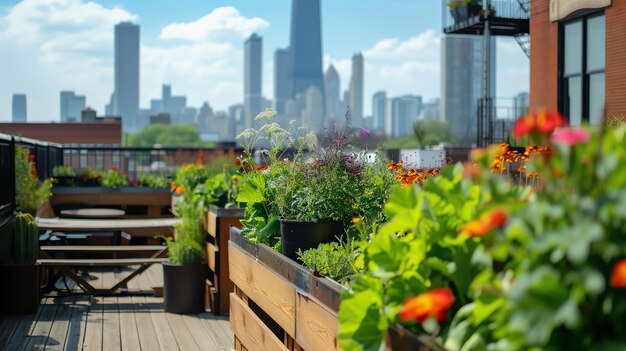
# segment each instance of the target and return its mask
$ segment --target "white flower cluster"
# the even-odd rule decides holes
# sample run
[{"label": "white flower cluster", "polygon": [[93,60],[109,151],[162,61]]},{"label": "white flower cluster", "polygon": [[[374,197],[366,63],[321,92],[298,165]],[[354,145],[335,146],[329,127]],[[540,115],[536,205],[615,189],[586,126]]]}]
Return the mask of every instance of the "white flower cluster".
[{"label": "white flower cluster", "polygon": [[273,120],[276,115],[276,111],[275,111],[271,108],[267,108],[266,110],[258,114],[254,119],[256,121],[262,121],[264,120],[269,121]]}]

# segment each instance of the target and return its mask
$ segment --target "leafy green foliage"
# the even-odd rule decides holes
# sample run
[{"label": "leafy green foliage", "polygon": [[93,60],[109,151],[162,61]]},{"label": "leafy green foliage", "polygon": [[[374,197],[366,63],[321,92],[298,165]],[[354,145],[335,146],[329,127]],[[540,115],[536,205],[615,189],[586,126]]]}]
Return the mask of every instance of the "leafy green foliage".
[{"label": "leafy green foliage", "polygon": [[29,214],[25,213],[18,213],[12,220],[0,228],[0,266],[17,266],[34,265],[39,255],[39,239],[38,228],[33,217]]},{"label": "leafy green foliage", "polygon": [[108,188],[118,188],[128,186],[128,181],[127,176],[122,174],[116,169],[111,169],[104,173],[101,180],[101,186]]},{"label": "leafy green foliage", "polygon": [[37,174],[34,155],[31,155],[29,149],[20,147],[16,147],[15,161],[16,205],[18,209],[34,213],[43,203],[49,199],[51,195],[52,182],[49,178],[40,183]]},{"label": "leafy green foliage", "polygon": [[183,201],[179,202],[177,211],[181,219],[181,223],[175,226],[177,237],[176,242],[171,238],[166,238],[167,242],[170,260],[172,263],[187,264],[200,263],[204,258],[204,251],[203,247],[205,239],[204,229],[202,223],[204,212],[199,196],[189,196]]},{"label": "leafy green foliage", "polygon": [[305,266],[314,271],[315,274],[328,277],[341,283],[346,282],[352,275],[356,274],[359,270],[356,262],[356,258],[360,253],[354,240],[348,238],[348,241],[340,243],[335,242],[329,243],[322,243],[316,248],[307,250],[303,252],[299,251],[298,256]]},{"label": "leafy green foliage", "polygon": [[133,147],[151,147],[157,144],[166,147],[198,147],[203,146],[200,138],[200,134],[197,127],[189,125],[171,125],[153,124],[143,129],[128,135],[126,142],[126,146]]},{"label": "leafy green foliage", "polygon": [[153,175],[145,173],[140,175],[139,180],[142,186],[153,188],[161,189],[163,188],[167,189],[170,185],[170,181],[167,177],[160,175]]},{"label": "leafy green foliage", "polygon": [[58,165],[60,166],[55,166],[53,169],[53,176],[56,177],[62,176],[67,177],[72,177],[76,176],[76,174],[73,168],[68,166],[64,166]]}]

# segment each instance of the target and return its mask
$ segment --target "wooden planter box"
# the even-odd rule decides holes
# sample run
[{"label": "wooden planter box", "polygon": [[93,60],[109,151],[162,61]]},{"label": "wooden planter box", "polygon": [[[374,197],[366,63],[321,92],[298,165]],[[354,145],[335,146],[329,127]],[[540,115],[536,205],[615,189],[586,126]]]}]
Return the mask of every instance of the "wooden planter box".
[{"label": "wooden planter box", "polygon": [[207,254],[207,261],[210,272],[207,282],[207,303],[210,307],[213,313],[217,315],[223,315],[228,314],[229,310],[230,300],[229,294],[233,291],[233,284],[230,279],[229,270],[229,257],[228,244],[230,228],[232,227],[241,228],[240,220],[244,217],[244,208],[234,208],[230,209],[222,208],[212,205],[205,217],[205,227],[208,234],[206,246]]},{"label": "wooden planter box", "polygon": [[[310,350],[314,351],[339,350],[337,335],[339,330],[339,324],[337,316],[341,294],[345,287],[330,279],[313,275],[307,268],[266,246],[253,244],[240,234],[238,229],[230,228],[229,255],[230,276],[234,286],[234,292],[230,294],[230,324],[235,337],[235,350]],[[398,350],[429,350],[418,340],[418,336],[404,329],[393,327],[388,333],[387,349],[391,350],[389,339],[393,337],[399,346]]]},{"label": "wooden planter box", "polygon": [[170,209],[171,203],[171,192],[167,189],[159,189],[140,187],[126,187],[115,189],[100,187],[53,187],[50,202],[58,215],[59,209],[73,205],[83,205],[87,206],[119,208],[127,210],[126,218],[150,218],[171,217]]}]

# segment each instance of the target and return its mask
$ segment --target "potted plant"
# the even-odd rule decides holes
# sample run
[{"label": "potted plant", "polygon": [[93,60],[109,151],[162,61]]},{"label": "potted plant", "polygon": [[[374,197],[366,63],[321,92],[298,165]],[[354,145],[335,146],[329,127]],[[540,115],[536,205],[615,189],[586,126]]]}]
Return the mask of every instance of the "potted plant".
[{"label": "potted plant", "polygon": [[480,1],[476,0],[450,0],[447,5],[454,20],[456,24],[467,21],[469,17],[480,15],[482,9],[482,5]]},{"label": "potted plant", "polygon": [[39,267],[35,264],[39,254],[38,229],[33,217],[27,213],[18,213],[15,218],[0,228],[0,278],[4,283],[0,293],[0,314],[28,314],[36,312],[39,304]]},{"label": "potted plant", "polygon": [[35,216],[39,207],[49,200],[51,195],[52,181],[50,178],[40,182],[37,176],[35,159],[35,155],[30,154],[29,149],[21,147],[16,147],[15,164],[16,201],[16,207],[20,210]]},{"label": "potted plant", "polygon": [[205,237],[202,225],[202,209],[197,199],[190,199],[190,201],[183,201],[179,203],[178,212],[181,218],[181,223],[175,226],[176,239],[166,238],[167,242],[170,262],[163,263],[164,285],[164,308],[166,312],[178,313],[182,314],[199,313],[204,311],[204,297],[206,273],[206,265],[204,261],[204,253],[203,246]]},{"label": "potted plant", "polygon": [[69,186],[73,187],[78,185],[78,181],[76,178],[76,173],[72,167],[59,165],[53,168],[53,176],[55,185],[60,186]]},{"label": "potted plant", "polygon": [[119,172],[117,168],[113,167],[105,173],[103,175],[101,179],[101,185],[106,188],[114,189],[118,189],[122,187],[128,186],[128,178],[124,175]]}]

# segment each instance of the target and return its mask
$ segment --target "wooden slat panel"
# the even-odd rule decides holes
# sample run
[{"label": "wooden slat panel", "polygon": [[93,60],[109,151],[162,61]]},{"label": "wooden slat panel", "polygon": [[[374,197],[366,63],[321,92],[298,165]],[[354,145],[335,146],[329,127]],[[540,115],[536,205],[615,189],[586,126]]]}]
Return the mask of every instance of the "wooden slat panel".
[{"label": "wooden slat panel", "polygon": [[84,341],[87,318],[87,314],[89,307],[89,297],[85,296],[77,296],[72,307],[72,312],[65,345],[65,350],[81,350]]},{"label": "wooden slat panel", "polygon": [[237,297],[234,293],[230,293],[230,320],[231,328],[240,342],[247,348],[251,350],[268,350],[272,351],[277,350],[288,350],[285,346],[263,323],[242,300]]},{"label": "wooden slat panel", "polygon": [[337,335],[339,327],[337,316],[333,313],[315,301],[298,292],[297,296],[296,319],[296,336],[295,334],[296,343],[306,350],[333,351],[338,350]]},{"label": "wooden slat panel", "polygon": [[139,336],[135,319],[133,306],[132,305],[132,301],[130,296],[126,296],[122,297],[118,297],[119,307],[119,314],[122,350],[140,350]]},{"label": "wooden slat panel", "polygon": [[[103,350],[120,350],[121,348],[120,317],[117,297],[103,297],[104,310],[103,333]],[[109,278],[105,280],[105,284],[109,284],[113,279]],[[111,273],[105,277],[113,274]]]},{"label": "wooden slat panel", "polygon": [[132,299],[133,306],[135,313],[135,321],[136,321],[140,344],[142,350],[159,350],[160,348],[152,320],[150,316],[150,312],[145,297],[133,296]]},{"label": "wooden slat panel", "polygon": [[217,249],[213,244],[209,243],[207,243],[207,259],[209,268],[214,272],[216,272],[216,264],[217,254],[216,254],[218,250]]},{"label": "wooden slat panel", "polygon": [[212,236],[216,238],[218,234],[217,229],[217,214],[214,212],[209,211],[207,217],[207,232]]},{"label": "wooden slat panel", "polygon": [[103,307],[102,298],[98,299],[92,296],[87,319],[87,323],[83,348],[89,350],[102,350],[103,333]]},{"label": "wooden slat panel", "polygon": [[296,296],[295,289],[290,283],[267,268],[239,249],[233,244],[229,242],[230,262],[230,271],[231,279],[242,291],[246,295],[257,304],[290,335],[295,335],[295,304]]},{"label": "wooden slat panel", "polygon": [[40,315],[30,334],[29,340],[24,350],[40,350],[44,349],[47,342],[51,327],[52,327],[58,305],[55,305],[52,298],[48,298],[41,301],[42,302]]},{"label": "wooden slat panel", "polygon": [[180,350],[199,350],[184,320],[184,316],[177,314],[169,313],[165,313],[167,319],[171,327],[173,333],[176,339],[178,346]]},{"label": "wooden slat panel", "polygon": [[174,350],[178,349],[175,337],[166,318],[163,308],[162,299],[158,299],[154,297],[146,297],[147,307],[149,308],[152,321],[156,334],[160,349],[164,351]]}]

